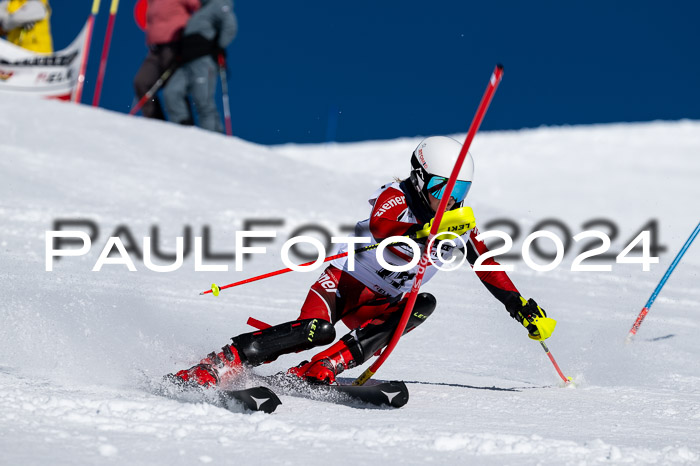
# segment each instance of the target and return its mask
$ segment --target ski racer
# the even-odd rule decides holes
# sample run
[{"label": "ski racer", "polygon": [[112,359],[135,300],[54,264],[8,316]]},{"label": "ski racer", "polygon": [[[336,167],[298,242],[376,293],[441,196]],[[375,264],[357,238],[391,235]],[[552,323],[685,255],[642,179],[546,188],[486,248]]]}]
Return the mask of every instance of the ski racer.
[{"label": "ski racer", "polygon": [[[282,355],[332,343],[336,336],[334,325],[341,321],[352,330],[333,345],[288,371],[288,375],[316,384],[334,384],[337,376],[345,370],[362,364],[387,345],[398,324],[407,299],[404,295],[410,290],[418,265],[405,272],[393,272],[381,266],[373,249],[355,254],[354,272],[346,256],[331,263],[312,286],[296,320],[237,336],[219,352],[212,352],[197,365],[169,376],[176,381],[198,386],[216,386],[234,378],[246,368],[272,361]],[[368,218],[356,224],[355,237],[371,237],[372,245],[392,236],[406,236],[419,242],[425,241],[461,147],[460,143],[448,137],[437,136],[423,139],[411,156],[412,169],[409,178],[382,186],[370,199],[371,211]],[[489,249],[478,239],[472,209],[462,206],[472,184],[474,166],[471,154],[467,154],[443,216],[439,232],[450,231],[464,242],[433,241],[431,255],[435,265],[428,265],[423,283],[431,279],[437,271],[437,266],[444,264],[460,248],[472,266]],[[551,335],[555,323],[534,300],[523,298],[504,271],[476,271],[478,278],[515,320],[523,325],[533,340],[544,340]],[[404,333],[411,331],[432,314],[438,303],[433,295],[423,292],[418,295]],[[399,266],[407,264],[413,257],[413,250],[406,244],[395,243],[385,249],[383,258],[390,264]],[[483,265],[498,265],[493,259],[487,258]]]}]

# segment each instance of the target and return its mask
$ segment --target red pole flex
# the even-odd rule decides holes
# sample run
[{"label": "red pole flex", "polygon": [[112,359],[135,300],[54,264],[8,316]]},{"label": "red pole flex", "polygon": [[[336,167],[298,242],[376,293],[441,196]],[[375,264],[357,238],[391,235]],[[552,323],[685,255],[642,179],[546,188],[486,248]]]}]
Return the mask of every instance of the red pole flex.
[{"label": "red pole flex", "polygon": [[422,255],[418,265],[418,271],[414,279],[403,313],[396,329],[388,345],[375,362],[359,377],[354,381],[352,385],[362,385],[374,375],[394,349],[403,333],[413,309],[425,273],[430,263],[430,251],[432,242],[437,233],[447,204],[459,173],[472,141],[479,128],[495,92],[503,76],[503,65],[497,65],[494,70],[470,127],[466,138],[451,174],[439,205]]}]

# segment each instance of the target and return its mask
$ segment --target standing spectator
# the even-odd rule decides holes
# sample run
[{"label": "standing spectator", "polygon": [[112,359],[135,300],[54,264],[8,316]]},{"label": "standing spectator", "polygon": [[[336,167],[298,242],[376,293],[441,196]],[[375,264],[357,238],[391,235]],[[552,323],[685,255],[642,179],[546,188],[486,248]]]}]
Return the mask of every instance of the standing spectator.
[{"label": "standing spectator", "polygon": [[[134,88],[137,99],[142,98],[156,82],[164,72],[174,65],[178,54],[183,30],[189,19],[200,6],[200,0],[149,0],[146,19],[146,43],[149,48],[149,52],[134,79]],[[142,112],[145,117],[164,120],[165,116],[157,97],[145,103],[142,108]]]},{"label": "standing spectator", "polygon": [[53,52],[53,46],[49,20],[50,14],[50,7],[47,0],[2,0],[0,4],[0,35],[6,36],[8,41],[33,52],[49,54]]},{"label": "standing spectator", "polygon": [[214,98],[217,80],[217,55],[224,54],[226,48],[234,38],[237,32],[237,22],[233,10],[233,0],[201,0],[202,6],[188,21],[182,42],[181,65],[171,78],[163,92],[167,112],[170,120],[177,123],[188,125],[194,124],[186,98],[190,95],[197,113],[199,126],[205,129],[222,132],[223,128]]}]

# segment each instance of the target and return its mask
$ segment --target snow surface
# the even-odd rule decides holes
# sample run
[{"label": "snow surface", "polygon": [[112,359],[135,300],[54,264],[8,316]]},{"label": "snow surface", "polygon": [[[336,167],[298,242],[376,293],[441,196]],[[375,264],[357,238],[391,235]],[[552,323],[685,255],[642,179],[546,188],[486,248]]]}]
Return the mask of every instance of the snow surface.
[{"label": "snow surface", "polygon": [[[441,274],[423,288],[437,296],[438,309],[424,325],[404,339],[375,377],[408,381],[409,405],[397,410],[360,409],[286,396],[274,415],[235,413],[209,405],[178,402],[148,393],[147,382],[191,364],[245,330],[248,315],[273,324],[293,319],[318,272],[288,274],[222,292],[219,298],[197,295],[213,282],[224,284],[283,267],[278,254],[283,242],[300,224],[321,224],[334,234],[368,215],[367,197],[381,184],[409,174],[409,155],[421,138],[351,144],[262,146],[210,133],[74,105],[7,96],[0,117],[0,419],[0,464],[372,464],[700,464],[700,244],[694,243],[660,295],[632,345],[622,343],[635,317],[700,218],[700,122],[690,121],[552,128],[479,134],[472,145],[477,174],[469,199],[482,226],[495,218],[513,219],[523,230],[515,248],[538,221],[555,217],[576,235],[590,219],[610,218],[620,229],[611,251],[619,252],[646,222],[657,218],[661,243],[668,248],[648,273],[638,265],[614,264],[612,272],[570,272],[569,267],[581,245],[576,245],[554,272],[535,272],[516,260],[512,279],[524,295],[534,297],[559,323],[548,345],[564,372],[576,380],[576,388],[563,388],[544,352],[487,292],[468,268]],[[100,273],[91,270],[108,238],[120,224],[126,226],[138,244],[158,225],[161,249],[170,252],[187,224],[198,237],[210,226],[213,252],[234,251],[234,235],[246,219],[282,219],[284,224],[265,256],[255,256],[237,273],[231,260],[228,272],[195,272],[192,253],[177,272],[155,273],[134,257],[136,273],[121,265],[105,265]],[[89,218],[100,226],[89,255],[56,260],[53,272],[45,272],[45,236],[55,219]],[[264,375],[288,368],[314,353],[285,356],[256,370]],[[355,368],[342,376],[355,378],[364,368]]]}]

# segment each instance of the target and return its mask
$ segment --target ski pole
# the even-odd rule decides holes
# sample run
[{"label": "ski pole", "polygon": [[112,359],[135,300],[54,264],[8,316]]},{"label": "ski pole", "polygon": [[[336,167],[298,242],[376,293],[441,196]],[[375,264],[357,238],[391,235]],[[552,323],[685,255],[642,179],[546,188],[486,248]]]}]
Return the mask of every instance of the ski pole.
[{"label": "ski pole", "polygon": [[232,135],[231,119],[229,97],[227,80],[226,65],[225,58],[222,51],[218,56],[218,60],[220,77],[222,90],[222,96],[226,133],[229,137]]},{"label": "ski pole", "polygon": [[[201,295],[211,293],[215,296],[219,295],[220,291],[237,286],[257,281],[286,273],[292,271],[291,267],[279,270],[236,282],[220,287],[213,283],[211,289],[198,293]],[[348,252],[344,252],[333,256],[326,257],[323,262],[327,262],[336,259],[347,256]],[[308,266],[313,264],[317,261],[311,261],[298,265],[301,266]],[[371,245],[375,247],[377,245]],[[357,249],[355,252],[359,252]]]},{"label": "ski pole", "polygon": [[566,384],[570,383],[572,379],[569,377],[564,376],[558,365],[555,360],[544,341],[540,341],[540,343],[550,360],[554,366],[558,374]]},{"label": "ski pole", "polygon": [[631,343],[643,321],[661,290],[667,281],[685,253],[700,231],[700,224],[699,222],[695,229],[683,246],[660,281],[647,302],[641,311],[625,339],[625,343],[627,344]]},{"label": "ski pole", "polygon": [[154,84],[138,102],[132,108],[129,113],[129,115],[133,115],[140,110],[143,105],[149,100],[153,98],[156,93],[164,84],[174,71],[177,66],[173,65],[165,71],[158,79]]},{"label": "ski pole", "polygon": [[92,106],[98,107],[101,94],[101,90],[106,70],[107,61],[110,48],[113,29],[118,7],[119,0],[112,0],[110,10],[110,14],[104,40],[98,75],[97,77],[95,90],[93,98]]},{"label": "ski pole", "polygon": [[[220,287],[213,283],[211,289],[201,292],[200,295],[212,293],[216,296],[222,290],[249,283],[279,275],[292,271],[293,269],[289,268],[286,268],[267,273],[254,277],[236,282]],[[409,239],[414,240],[428,236],[424,229],[414,234],[404,236]],[[358,253],[377,248],[380,243],[376,243],[356,249],[352,252]],[[323,262],[326,262],[347,256],[350,251],[330,256],[325,258]],[[454,221],[446,221],[442,227],[449,227],[459,225]],[[308,266],[313,264],[317,261],[311,261],[298,265],[299,267]],[[473,224],[469,223],[465,225],[469,228],[473,228]],[[389,246],[401,244],[400,242],[393,242]]]},{"label": "ski pole", "polygon": [[456,181],[457,176],[467,155],[472,141],[479,128],[495,92],[503,76],[503,66],[499,64],[495,67],[468,132],[464,143],[452,171],[440,202],[424,249],[418,265],[418,270],[414,278],[402,316],[387,346],[382,352],[377,360],[354,381],[352,385],[362,385],[374,375],[394,349],[403,333],[413,309],[425,273],[430,262],[430,253],[432,242],[436,235],[446,207]]},{"label": "ski pole", "polygon": [[[243,280],[219,287],[215,284],[213,284],[211,289],[201,292],[200,295],[211,293],[218,297],[220,291],[237,286],[257,281],[290,272],[294,269],[289,268],[285,268],[279,270],[263,274],[258,276]],[[349,251],[326,257],[323,262],[327,262],[347,256]],[[373,244],[354,250],[354,253],[358,253],[376,248],[380,245],[378,244]],[[316,261],[311,261],[299,265],[300,267],[312,265]]]},{"label": "ski pole", "polygon": [[100,0],[93,0],[93,3],[90,17],[88,18],[87,29],[84,48],[75,91],[74,98],[74,103],[80,103],[81,100],[87,65],[92,37],[92,33],[94,28],[95,19],[99,11]]}]

